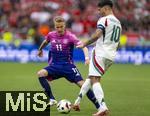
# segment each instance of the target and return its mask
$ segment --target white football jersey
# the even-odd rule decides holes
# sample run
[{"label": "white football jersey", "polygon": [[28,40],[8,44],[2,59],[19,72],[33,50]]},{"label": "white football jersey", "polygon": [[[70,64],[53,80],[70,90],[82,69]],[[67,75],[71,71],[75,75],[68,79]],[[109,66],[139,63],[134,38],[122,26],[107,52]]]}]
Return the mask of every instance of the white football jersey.
[{"label": "white football jersey", "polygon": [[98,56],[104,57],[111,60],[114,60],[116,53],[119,42],[122,29],[120,22],[114,15],[109,15],[104,17],[103,17],[98,20],[97,24],[97,28],[103,30],[103,34],[96,42],[95,51],[95,55]]}]

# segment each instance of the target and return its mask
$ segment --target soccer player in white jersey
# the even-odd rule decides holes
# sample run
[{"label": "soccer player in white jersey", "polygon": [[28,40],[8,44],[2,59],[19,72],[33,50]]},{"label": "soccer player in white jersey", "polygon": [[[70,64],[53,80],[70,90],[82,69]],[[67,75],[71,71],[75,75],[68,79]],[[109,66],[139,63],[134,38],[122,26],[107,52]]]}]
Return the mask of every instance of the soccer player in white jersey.
[{"label": "soccer player in white jersey", "polygon": [[100,2],[98,4],[98,9],[99,13],[102,17],[98,20],[97,24],[97,28],[94,34],[92,34],[91,39],[77,46],[80,48],[82,48],[86,46],[92,44],[90,43],[96,42],[96,46],[93,49],[92,56],[90,61],[89,70],[89,77],[88,77],[80,90],[78,98],[76,99],[74,104],[73,107],[75,110],[79,110],[79,105],[82,98],[88,90],[89,90],[91,86],[92,88],[96,98],[100,105],[100,108],[99,108],[97,113],[93,114],[93,116],[107,116],[108,114],[108,109],[104,100],[104,95],[100,82],[103,75],[109,67],[110,67],[114,60],[119,43],[120,36],[122,28],[121,27],[120,21],[115,17],[112,10],[113,6],[113,2],[110,0],[100,0]]}]

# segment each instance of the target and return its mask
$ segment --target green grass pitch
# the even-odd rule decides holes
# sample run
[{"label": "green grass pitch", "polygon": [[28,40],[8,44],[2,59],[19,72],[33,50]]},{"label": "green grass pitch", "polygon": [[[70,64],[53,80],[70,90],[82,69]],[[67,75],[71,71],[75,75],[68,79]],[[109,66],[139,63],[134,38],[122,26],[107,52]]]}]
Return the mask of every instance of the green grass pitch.
[{"label": "green grass pitch", "polygon": [[[102,80],[102,84],[105,95],[105,100],[111,112],[110,111],[110,116],[150,116],[150,65],[143,65],[137,66],[129,64],[122,65],[120,64],[115,64],[107,71]],[[46,63],[30,63],[26,64],[12,63],[0,63],[0,90],[2,91],[13,90],[13,91],[18,90],[29,90],[27,91],[37,90],[41,91],[42,90],[40,85],[36,76],[36,72],[47,65]],[[78,94],[79,90],[79,88],[75,85],[70,83],[64,79],[60,79],[51,83],[53,92],[57,99],[58,100],[64,99],[64,98],[69,100],[73,103]],[[68,114],[59,114],[56,109],[56,107],[51,108],[51,116],[91,116],[92,113],[96,112],[96,110],[92,103],[88,100],[85,96],[81,103],[81,111],[79,112],[72,111]],[[86,78],[88,71],[88,67],[81,63],[77,63],[77,67],[78,67],[83,77]]]}]

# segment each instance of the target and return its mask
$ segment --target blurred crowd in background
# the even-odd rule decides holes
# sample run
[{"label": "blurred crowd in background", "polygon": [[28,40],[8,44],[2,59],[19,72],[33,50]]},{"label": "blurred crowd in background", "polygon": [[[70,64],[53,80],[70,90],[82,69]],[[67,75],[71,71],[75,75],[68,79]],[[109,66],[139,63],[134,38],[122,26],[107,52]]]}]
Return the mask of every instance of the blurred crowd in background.
[{"label": "blurred crowd in background", "polygon": [[[58,15],[63,16],[67,22],[67,28],[70,30],[82,39],[89,39],[92,32],[96,29],[96,24],[99,17],[97,10],[97,6],[98,0],[0,0],[0,43],[6,44],[8,45],[12,44],[17,47],[21,45],[34,45],[39,46],[44,38],[44,37],[48,32],[53,30],[54,26],[53,25],[53,18]],[[114,10],[115,15],[119,18],[122,24],[123,30],[120,42],[122,46],[150,46],[150,0],[114,0],[115,5]]]}]

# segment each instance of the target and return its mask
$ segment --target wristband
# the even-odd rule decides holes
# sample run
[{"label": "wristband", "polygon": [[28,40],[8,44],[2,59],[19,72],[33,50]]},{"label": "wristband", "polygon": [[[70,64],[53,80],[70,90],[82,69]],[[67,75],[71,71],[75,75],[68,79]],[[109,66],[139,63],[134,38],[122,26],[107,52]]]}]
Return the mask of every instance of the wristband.
[{"label": "wristband", "polygon": [[89,58],[90,57],[85,57],[85,60],[88,60]]}]

